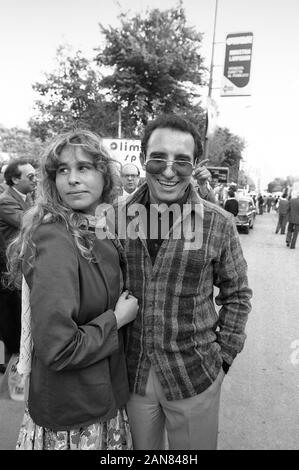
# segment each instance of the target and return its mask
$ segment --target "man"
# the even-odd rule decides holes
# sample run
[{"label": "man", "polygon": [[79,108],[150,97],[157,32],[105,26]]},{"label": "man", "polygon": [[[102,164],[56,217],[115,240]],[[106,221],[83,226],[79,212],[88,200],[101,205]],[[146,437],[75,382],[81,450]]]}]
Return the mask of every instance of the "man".
[{"label": "man", "polygon": [[[27,201],[28,197],[34,190],[36,186],[36,179],[35,170],[29,161],[22,159],[17,159],[10,163],[3,174],[8,187],[0,196],[0,237],[2,242],[1,257],[1,267],[0,277],[1,279],[5,270],[6,262],[5,250],[10,242],[17,234],[20,228],[24,212],[30,207],[30,203]],[[19,352],[20,332],[21,325],[20,316],[21,305],[19,292],[15,290],[9,290],[4,288],[1,282],[0,295],[1,304],[0,327],[0,336],[4,342],[6,347],[6,352],[8,356]]]},{"label": "man", "polygon": [[[191,176],[201,171],[199,164],[202,148],[200,137],[196,129],[187,121],[175,115],[165,115],[155,120],[146,127],[141,146],[141,162],[146,172],[146,181],[126,204],[118,207],[118,222],[125,216],[127,230],[131,233],[123,242],[128,263],[126,286],[139,300],[140,309],[135,321],[128,325],[126,333],[126,354],[131,396],[128,409],[135,449],[163,449],[166,427],[169,449],[215,449],[217,445],[219,404],[221,383],[236,355],[242,350],[246,336],[244,330],[250,308],[251,291],[248,287],[246,274],[247,266],[243,256],[233,217],[216,205],[201,199],[191,183]],[[215,302],[222,307],[217,315],[212,298],[214,286],[220,288]],[[147,216],[139,218],[132,232],[137,207],[140,214],[143,207]],[[166,235],[163,215],[169,208],[169,225]],[[194,227],[194,236],[189,238],[188,227]],[[120,233],[124,227],[118,227]]]},{"label": "man", "polygon": [[258,203],[258,208],[259,212],[257,212],[261,215],[263,215],[264,205],[265,202],[263,196],[260,194],[259,194],[257,199]]},{"label": "man", "polygon": [[287,233],[286,238],[286,245],[291,247],[289,248],[294,249],[295,249],[298,234],[299,230],[299,192],[297,192],[293,194],[289,202],[289,220]]},{"label": "man", "polygon": [[139,169],[135,164],[131,163],[127,163],[122,167],[121,174],[121,178],[123,189],[123,193],[121,197],[121,200],[125,200],[130,196],[134,194],[138,187],[140,174],[140,170]]},{"label": "man", "polygon": [[228,197],[226,201],[225,200],[224,209],[227,211],[231,213],[236,217],[239,211],[239,203],[237,199],[235,197],[235,193],[233,189],[229,189],[228,192]]},{"label": "man", "polygon": [[288,218],[289,205],[289,201],[287,199],[287,195],[285,192],[281,197],[278,203],[278,221],[275,233],[279,233],[281,230],[281,234],[285,234],[285,230]]},{"label": "man", "polygon": [[273,204],[273,200],[274,200],[272,195],[270,193],[266,198],[266,202],[267,210],[268,214],[270,212]]}]

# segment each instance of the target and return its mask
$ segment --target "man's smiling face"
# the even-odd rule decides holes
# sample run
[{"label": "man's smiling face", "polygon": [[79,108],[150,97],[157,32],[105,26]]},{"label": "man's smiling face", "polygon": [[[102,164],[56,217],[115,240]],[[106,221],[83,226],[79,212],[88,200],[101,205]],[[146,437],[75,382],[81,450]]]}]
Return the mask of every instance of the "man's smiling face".
[{"label": "man's smiling face", "polygon": [[[163,159],[168,162],[177,161],[187,161],[194,165],[194,150],[195,146],[193,137],[190,133],[170,128],[157,128],[152,132],[147,145],[145,162],[151,159]],[[183,196],[191,180],[191,176],[182,176],[178,175],[172,165],[168,165],[160,174],[152,174],[146,171],[146,178],[150,193],[150,198],[152,203],[162,203],[171,204],[180,200]]]}]

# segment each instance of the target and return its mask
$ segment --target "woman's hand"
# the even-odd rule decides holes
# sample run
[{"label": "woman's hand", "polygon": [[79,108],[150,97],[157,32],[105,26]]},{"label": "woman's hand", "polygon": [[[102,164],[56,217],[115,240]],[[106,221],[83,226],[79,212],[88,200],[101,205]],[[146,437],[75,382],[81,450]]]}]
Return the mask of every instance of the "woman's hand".
[{"label": "woman's hand", "polygon": [[116,317],[117,325],[117,329],[121,328],[121,327],[135,319],[138,311],[138,302],[137,298],[130,294],[128,290],[126,290],[120,296],[115,307],[114,313]]}]

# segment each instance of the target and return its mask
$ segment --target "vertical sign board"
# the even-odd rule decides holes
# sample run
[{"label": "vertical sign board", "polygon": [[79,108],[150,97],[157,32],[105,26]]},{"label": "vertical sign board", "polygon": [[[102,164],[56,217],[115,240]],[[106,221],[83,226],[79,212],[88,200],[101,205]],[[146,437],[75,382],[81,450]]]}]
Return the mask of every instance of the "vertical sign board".
[{"label": "vertical sign board", "polygon": [[228,184],[229,174],[229,168],[227,167],[208,167],[206,168],[210,171],[212,180],[213,186],[215,186],[215,184]]},{"label": "vertical sign board", "polygon": [[226,38],[226,47],[224,68],[221,91],[220,96],[250,96],[250,73],[252,53],[253,37],[253,33],[248,32],[246,33],[240,33],[228,34]]},{"label": "vertical sign board", "polygon": [[139,168],[141,176],[145,175],[144,174],[144,170],[142,169],[139,157],[141,149],[141,140],[118,139],[118,138],[114,139],[104,138],[103,140],[104,144],[108,149],[111,157],[118,161],[122,165],[129,163],[133,163]]}]

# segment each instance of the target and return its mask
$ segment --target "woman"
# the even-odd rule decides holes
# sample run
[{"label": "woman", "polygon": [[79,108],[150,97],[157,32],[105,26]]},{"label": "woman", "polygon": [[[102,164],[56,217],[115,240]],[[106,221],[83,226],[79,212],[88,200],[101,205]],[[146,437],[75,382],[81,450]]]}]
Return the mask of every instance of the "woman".
[{"label": "woman", "polygon": [[76,130],[58,136],[50,145],[43,157],[38,199],[35,207],[25,216],[21,233],[8,250],[10,279],[19,280],[18,269],[21,259],[23,275],[30,291],[32,352],[28,402],[16,449],[131,449],[131,438],[126,413],[124,408],[129,397],[121,328],[136,317],[138,307],[137,299],[125,291],[120,295],[123,283],[120,267],[119,248],[117,242],[108,237],[100,241],[95,234],[94,212],[100,203],[108,203],[113,197],[113,163],[98,136],[86,130]]}]

